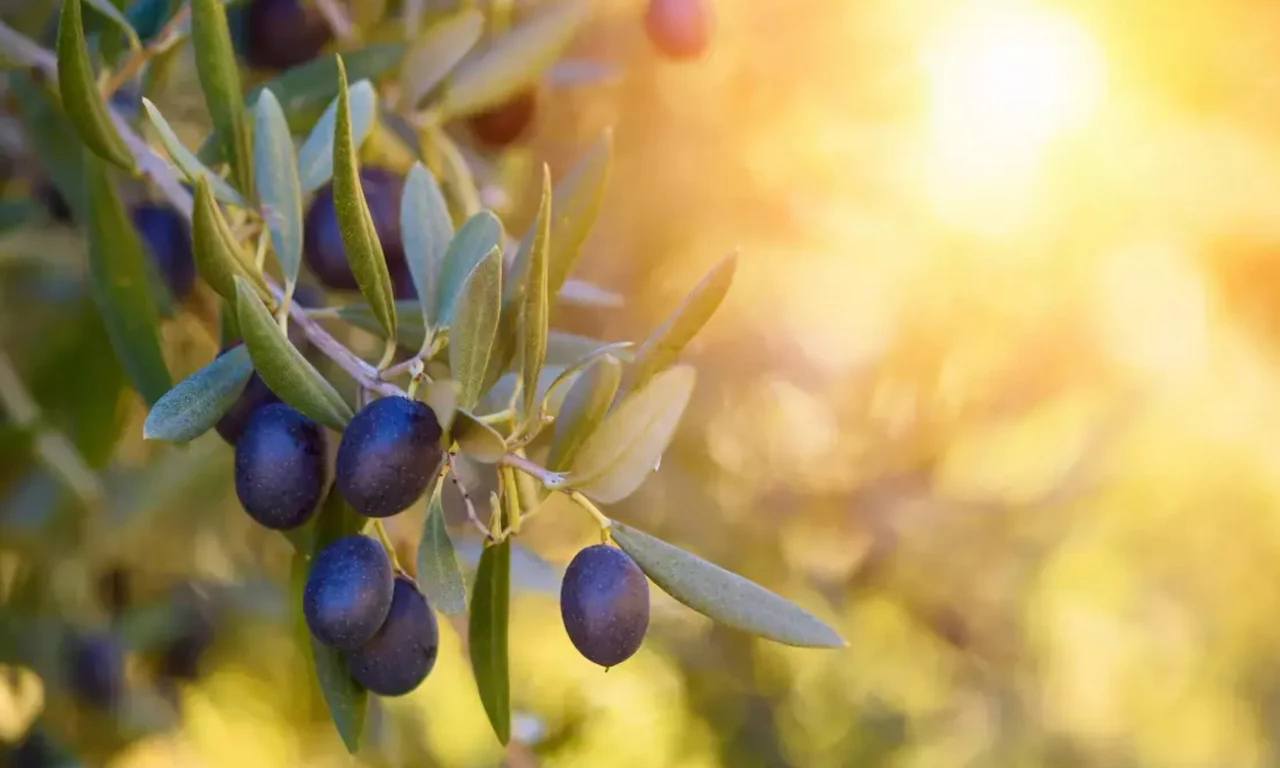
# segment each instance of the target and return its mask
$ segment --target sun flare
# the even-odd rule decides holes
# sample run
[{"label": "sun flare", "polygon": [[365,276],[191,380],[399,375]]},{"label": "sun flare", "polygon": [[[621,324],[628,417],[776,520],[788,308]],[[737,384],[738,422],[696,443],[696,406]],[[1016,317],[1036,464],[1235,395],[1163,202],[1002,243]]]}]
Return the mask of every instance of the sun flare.
[{"label": "sun flare", "polygon": [[946,23],[924,49],[923,62],[929,81],[929,131],[939,189],[945,199],[956,195],[973,203],[975,196],[1017,199],[1034,178],[1046,147],[1055,138],[1083,125],[1098,104],[1105,84],[1105,65],[1102,51],[1090,33],[1072,19],[1050,10],[1021,5],[993,4],[972,8]]}]

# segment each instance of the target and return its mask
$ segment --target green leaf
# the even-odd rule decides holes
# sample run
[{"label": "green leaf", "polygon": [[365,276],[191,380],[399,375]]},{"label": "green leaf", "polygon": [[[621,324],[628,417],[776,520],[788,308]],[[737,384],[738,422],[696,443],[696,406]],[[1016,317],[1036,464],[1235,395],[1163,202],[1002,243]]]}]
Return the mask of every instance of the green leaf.
[{"label": "green leaf", "polygon": [[164,359],[159,332],[159,318],[149,286],[144,246],[101,159],[95,154],[82,151],[84,167],[84,189],[89,213],[86,225],[89,243],[89,269],[91,289],[115,351],[132,384],[149,405],[154,405],[171,387],[172,382]]},{"label": "green leaf", "polygon": [[273,92],[266,90],[256,104],[255,111],[253,164],[260,211],[269,231],[272,244],[286,284],[286,290],[291,293],[301,265],[303,245],[303,217],[302,194],[294,145],[282,110]]},{"label": "green leaf", "polygon": [[252,198],[252,159],[250,139],[238,69],[229,32],[225,10],[220,0],[190,0],[192,36],[197,73],[216,135],[221,146],[221,155],[230,165],[233,185],[247,198]]},{"label": "green leaf", "polygon": [[313,420],[340,431],[353,415],[351,409],[334,388],[291,343],[249,285],[243,278],[237,277],[235,281],[237,292],[235,301],[240,329],[256,370],[263,381],[282,400]]},{"label": "green leaf", "polygon": [[696,611],[732,627],[788,645],[807,647],[840,648],[848,645],[831,627],[792,603],[744,578],[631,527],[615,522],[611,528],[612,538],[639,566],[651,580],[675,599]]},{"label": "green leaf", "polygon": [[[328,183],[333,175],[334,139],[339,97],[335,96],[309,134],[298,154],[298,171],[304,193],[311,193]],[[377,95],[371,82],[367,79],[356,82],[348,91],[348,97],[352,139],[357,151],[372,133],[377,111]]]},{"label": "green leaf", "polygon": [[730,288],[737,263],[737,254],[733,253],[720,261],[700,282],[677,308],[643,343],[636,353],[632,371],[630,388],[642,387],[653,376],[673,363],[681,351],[698,333],[718,308]]},{"label": "green leaf", "polygon": [[[425,340],[425,329],[423,325],[418,303],[414,301],[397,301],[395,305],[398,318],[396,339],[399,345],[405,348],[416,350],[421,348]],[[382,333],[382,327],[375,316],[372,309],[364,302],[336,308],[335,313],[337,317],[354,326],[376,335]]]},{"label": "green leaf", "polygon": [[546,466],[555,471],[568,470],[583,443],[596,428],[607,413],[616,395],[621,379],[621,364],[612,356],[606,354],[594,360],[578,377],[568,392],[555,423],[552,443]]},{"label": "green leaf", "polygon": [[499,740],[505,745],[510,740],[510,714],[508,656],[508,620],[510,580],[510,543],[504,541],[485,548],[480,557],[471,604],[469,627],[469,648],[474,675],[484,708]]},{"label": "green leaf", "polygon": [[465,582],[446,525],[443,507],[443,483],[437,482],[429,502],[427,514],[422,531],[417,556],[417,580],[432,606],[445,615],[458,616],[465,614],[467,609],[467,596]]},{"label": "green leaf", "polygon": [[419,300],[425,327],[436,325],[439,300],[438,284],[442,275],[446,251],[454,236],[453,225],[446,202],[433,176],[423,165],[415,164],[407,175],[400,211],[401,232],[405,256]]},{"label": "green leaf", "polygon": [[[350,675],[340,652],[317,641],[306,632],[304,621],[300,628],[300,633],[305,633],[315,667],[317,680],[335,726],[349,753],[354,755],[358,750],[364,729],[368,698],[367,693]],[[338,538],[358,532],[362,524],[334,488],[330,492],[316,523],[316,534],[310,559]],[[301,588],[291,601],[297,611],[301,611]],[[300,583],[305,583],[306,568],[302,568]],[[295,578],[298,570],[295,559]]]},{"label": "green leaf", "polygon": [[[623,297],[619,294],[585,281],[569,279],[565,281],[556,295],[557,301],[565,305],[596,309],[613,309],[622,307],[624,303]],[[556,233],[553,225],[553,246],[556,238]],[[553,254],[557,250],[553,247]]]},{"label": "green leaf", "polygon": [[[556,394],[559,387],[569,381],[602,356],[611,356],[624,354],[634,345],[630,342],[616,342],[592,350],[586,355],[569,366],[564,368],[540,394],[544,404]],[[544,366],[544,372],[548,370],[548,366]]]},{"label": "green leaf", "polygon": [[263,300],[274,308],[274,301],[261,274],[251,256],[244,251],[219,209],[207,179],[201,177],[196,180],[192,219],[192,241],[195,264],[201,276],[217,293],[232,303],[236,297],[235,277],[240,277],[246,280]]},{"label": "green leaf", "polygon": [[443,326],[450,325],[465,281],[478,263],[482,260],[496,247],[501,248],[502,225],[495,215],[488,211],[482,211],[466,221],[456,234],[446,250],[440,286],[438,321]]},{"label": "green leaf", "polygon": [[498,325],[502,291],[502,254],[496,247],[475,268],[464,283],[449,337],[449,358],[451,375],[459,382],[459,405],[464,408],[474,407],[482,392],[483,382]]},{"label": "green leaf", "polygon": [[137,51],[141,46],[138,34],[124,14],[111,0],[84,0],[98,12],[113,22],[126,37],[132,50]]},{"label": "green leaf", "polygon": [[[246,103],[254,103],[264,90],[270,89],[278,95],[293,130],[300,131],[312,125],[326,107],[338,94],[338,76],[337,55],[329,54],[288,70],[268,81],[249,94]],[[343,53],[342,57],[347,75],[353,81],[368,80],[376,84],[394,70],[403,58],[406,47],[403,43],[373,43],[363,48]]]},{"label": "green leaf", "polygon": [[500,434],[489,425],[483,422],[470,411],[459,408],[455,415],[451,436],[456,443],[460,452],[481,463],[493,464],[501,460],[506,452],[505,442]]},{"label": "green leaf", "polygon": [[517,279],[524,278],[518,325],[520,365],[523,394],[523,412],[526,425],[537,418],[537,384],[545,358],[547,344],[549,315],[548,274],[548,254],[550,245],[551,187],[549,170],[544,164],[542,194],[538,215],[533,228],[535,233],[530,250],[529,268],[525,274],[517,274]]},{"label": "green leaf", "polygon": [[338,63],[339,88],[333,151],[334,178],[333,182],[335,214],[348,261],[357,282],[387,338],[396,338],[396,317],[390,273],[364,195],[358,172],[357,154],[353,137],[345,70],[340,57]]},{"label": "green leaf", "polygon": [[131,171],[135,168],[135,161],[113,123],[107,107],[99,93],[90,60],[83,22],[81,0],[69,0],[62,4],[57,40],[58,76],[60,92],[64,108],[81,139],[96,155],[114,164]]},{"label": "green leaf", "polygon": [[202,435],[216,423],[241,394],[253,370],[247,349],[240,345],[219,356],[166,393],[151,409],[144,423],[143,439],[173,442],[186,442]]},{"label": "green leaf", "polygon": [[188,181],[193,183],[199,178],[204,178],[210,186],[215,198],[225,203],[241,207],[247,206],[243,197],[223,179],[199,161],[181,142],[164,117],[149,99],[143,98],[142,102],[151,122],[157,131],[160,139],[170,157]]},{"label": "green leaf", "polygon": [[[552,217],[548,266],[548,294],[573,301],[573,296],[561,296],[569,276],[579,257],[582,247],[597,217],[608,178],[613,156],[613,139],[611,131],[606,131],[576,163],[567,175],[556,184],[552,196]],[[512,268],[513,274],[522,274],[527,271],[533,238],[538,230],[534,227],[529,230],[522,241]],[[508,302],[517,297],[516,290],[521,286],[508,284]]]},{"label": "green leaf", "polygon": [[604,350],[626,363],[632,356],[628,348],[618,343],[609,343],[588,337],[556,330],[550,330],[548,336],[548,345],[545,366],[570,366]]},{"label": "green leaf", "polygon": [[444,188],[449,194],[462,216],[470,218],[482,212],[482,207],[476,182],[468,164],[458,147],[445,130],[438,126],[427,129],[424,141],[433,151],[438,152],[442,162],[440,170]]},{"label": "green leaf", "polygon": [[498,105],[538,80],[561,55],[588,14],[590,5],[584,0],[564,0],[540,10],[485,49],[475,51],[454,69],[444,88],[436,108],[444,119],[470,114]]},{"label": "green leaf", "polygon": [[449,435],[458,409],[458,387],[456,382],[450,379],[437,379],[428,383],[422,399],[432,410],[436,416],[444,435]]},{"label": "green leaf", "polygon": [[581,446],[570,471],[569,484],[591,498],[604,503],[618,502],[633,493],[653,469],[668,445],[691,396],[696,378],[694,370],[687,366],[676,366],[658,375],[645,387],[626,397]]},{"label": "green leaf", "polygon": [[22,72],[9,72],[8,81],[19,106],[22,119],[23,134],[53,185],[66,201],[76,221],[86,220],[83,177],[81,165],[82,141],[50,91],[35,84],[27,74]]},{"label": "green leaf", "polygon": [[400,71],[400,112],[414,111],[426,95],[430,93],[479,41],[484,25],[483,15],[474,9],[465,9],[436,21],[423,31],[409,49]]}]

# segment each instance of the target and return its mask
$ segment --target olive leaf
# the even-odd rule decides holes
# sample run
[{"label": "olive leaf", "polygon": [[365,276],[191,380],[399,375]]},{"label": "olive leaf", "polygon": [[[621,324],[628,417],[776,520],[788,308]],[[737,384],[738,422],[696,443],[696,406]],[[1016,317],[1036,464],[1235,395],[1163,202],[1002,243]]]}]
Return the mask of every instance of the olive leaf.
[{"label": "olive leaf", "polygon": [[463,217],[469,218],[483,212],[478,188],[470,167],[457,146],[445,131],[440,126],[434,126],[427,129],[422,140],[429,150],[438,153],[442,162],[440,171],[443,184]]},{"label": "olive leaf", "polygon": [[220,0],[190,0],[192,37],[197,74],[223,157],[230,164],[232,182],[245,198],[252,198],[252,161],[248,122],[246,118],[238,68],[230,37],[225,10]]},{"label": "olive leaf", "polygon": [[[612,163],[613,151],[612,131],[606,131],[574,165],[566,176],[556,184],[552,194],[552,215],[548,264],[548,294],[572,301],[582,301],[582,285],[575,286],[577,293],[566,291],[568,277],[578,260],[582,246],[597,218]],[[533,241],[538,229],[532,226],[523,239],[512,267],[513,274],[521,275],[527,271]],[[522,284],[508,284],[506,301],[515,300]],[[607,306],[614,295],[599,291],[591,296]]]},{"label": "olive leaf", "polygon": [[359,288],[372,309],[387,339],[396,337],[396,315],[390,274],[364,194],[358,172],[357,153],[353,138],[345,68],[340,56],[337,64],[339,85],[333,149],[333,185],[335,214],[348,261]]},{"label": "olive leaf", "polygon": [[[555,376],[550,385],[543,390],[540,383],[540,395],[545,407],[547,403],[557,392],[558,388],[567,382],[574,380],[576,376],[602,356],[610,356],[617,360],[616,355],[625,354],[634,344],[630,342],[616,342],[593,349],[580,359],[565,367]],[[544,371],[548,369],[544,366]]]},{"label": "olive leaf", "polygon": [[498,739],[505,745],[510,740],[510,711],[508,657],[508,636],[510,576],[510,543],[505,541],[485,548],[480,557],[471,601],[468,639],[470,655],[478,690],[487,715]]},{"label": "olive leaf", "polygon": [[550,170],[544,164],[541,202],[533,229],[535,233],[531,244],[527,273],[517,273],[515,277],[524,281],[518,321],[520,370],[523,390],[523,412],[526,426],[538,417],[537,404],[537,385],[546,354],[549,317],[548,276],[548,253],[550,245],[551,198]]},{"label": "olive leaf", "polygon": [[459,407],[455,415],[451,436],[458,446],[458,451],[479,462],[489,464],[496,463],[502,459],[506,451],[505,442],[500,434],[469,411]]},{"label": "olive leaf", "polygon": [[474,113],[497,105],[533,83],[559,58],[588,14],[591,5],[584,0],[563,0],[541,9],[487,47],[473,52],[454,68],[435,107],[443,119]]},{"label": "olive leaf", "polygon": [[237,276],[235,280],[237,317],[243,338],[256,370],[265,384],[285,402],[313,420],[335,429],[342,429],[353,415],[350,407],[333,387],[290,342],[244,278]]},{"label": "olive leaf", "polygon": [[548,343],[545,366],[570,366],[604,350],[623,361],[628,363],[632,358],[631,343],[609,343],[588,337],[557,330],[550,330],[548,336]]},{"label": "olive leaf", "polygon": [[274,307],[274,301],[259,270],[237,240],[219,209],[207,179],[201,177],[196,180],[192,217],[192,242],[195,264],[201,276],[222,297],[234,303],[236,296],[235,277],[244,278],[268,305]]},{"label": "olive leaf", "polygon": [[[303,192],[308,194],[324,186],[333,176],[333,150],[339,97],[335,96],[309,134],[298,153],[298,172]],[[356,82],[348,91],[352,141],[358,151],[373,131],[377,109],[377,95],[371,82],[366,79]]]},{"label": "olive leaf", "polygon": [[475,267],[464,283],[449,337],[449,358],[451,375],[459,382],[459,405],[464,408],[474,407],[482,392],[483,381],[498,326],[502,289],[502,253],[495,247]]},{"label": "olive leaf", "polygon": [[656,464],[669,443],[692,394],[697,374],[689,366],[676,366],[658,375],[645,387],[627,396],[583,443],[570,470],[569,483],[590,498],[605,503],[619,502],[636,490]]},{"label": "olive leaf", "polygon": [[400,210],[402,241],[406,260],[422,312],[424,327],[435,326],[439,299],[438,283],[442,274],[446,251],[454,236],[453,226],[445,200],[433,176],[423,165],[416,163],[407,174]]},{"label": "olive leaf", "polygon": [[[364,728],[368,697],[367,693],[350,675],[340,652],[315,640],[307,629],[303,619],[297,626],[298,634],[305,636],[305,643],[310,649],[318,683],[334,724],[349,753],[354,754],[358,751]],[[358,533],[363,523],[343,500],[336,488],[331,489],[319,515],[315,521],[315,535],[310,560],[331,543],[344,536]],[[302,603],[301,594],[308,570],[300,552],[295,558],[294,578],[295,582],[291,603],[300,615]]]},{"label": "olive leaf", "polygon": [[465,280],[479,263],[496,247],[500,247],[502,235],[502,225],[496,216],[488,211],[482,211],[466,221],[456,234],[446,249],[441,277],[437,319],[441,326],[451,325],[456,304],[461,294]]},{"label": "olive leaf", "polygon": [[131,49],[136,51],[142,46],[138,34],[124,13],[109,0],[83,0],[89,5],[112,22],[125,36]]},{"label": "olive leaf", "polygon": [[616,395],[621,379],[621,365],[616,358],[606,354],[597,358],[583,370],[570,388],[554,424],[553,438],[546,466],[555,471],[568,470],[583,443],[606,415]]},{"label": "olive leaf", "polygon": [[421,400],[430,407],[437,419],[444,435],[449,435],[458,409],[458,387],[456,382],[450,379],[436,379],[429,383]]},{"label": "olive leaf", "polygon": [[676,359],[680,352],[699,332],[717,309],[730,288],[737,263],[737,254],[733,253],[721,260],[700,282],[676,309],[642,344],[635,354],[629,388],[641,387],[654,375],[668,366]]},{"label": "olive leaf", "polygon": [[[565,281],[556,295],[557,300],[562,304],[587,308],[604,309],[621,308],[624,304],[624,300],[621,295],[585,281],[569,279]],[[553,246],[556,238],[555,230],[553,226]]]},{"label": "olive leaf", "polygon": [[86,226],[89,244],[89,268],[90,288],[114,350],[133,386],[149,405],[154,405],[171,387],[172,381],[164,359],[159,331],[159,318],[148,280],[147,256],[139,235],[123,206],[117,190],[108,176],[108,168],[96,154],[82,150],[84,170],[83,184],[88,216]]},{"label": "olive leaf", "polygon": [[150,120],[168,154],[188,181],[193,182],[200,177],[208,181],[215,198],[225,203],[242,207],[246,205],[242,196],[223,179],[199,161],[181,142],[167,121],[151,101],[144,97],[142,102]]},{"label": "olive leaf", "polygon": [[704,615],[735,628],[788,645],[806,647],[839,648],[848,645],[831,627],[792,603],[742,577],[631,527],[615,522],[610,530],[613,539],[661,589],[683,604]]},{"label": "olive leaf", "polygon": [[222,354],[171,389],[151,408],[144,423],[143,439],[173,442],[186,442],[202,435],[216,423],[241,394],[254,369],[247,350],[242,344]]},{"label": "olive leaf", "polygon": [[286,284],[286,291],[291,294],[301,265],[303,244],[303,217],[302,194],[294,145],[281,107],[273,92],[265,91],[257,102],[254,112],[254,149],[253,162],[260,212],[270,234],[272,245]]},{"label": "olive leaf", "polygon": [[8,73],[8,82],[17,102],[22,120],[23,134],[54,187],[65,200],[76,222],[86,219],[84,192],[83,171],[81,165],[82,141],[50,91],[34,83],[27,73],[15,71]]},{"label": "olive leaf", "polygon": [[[293,130],[300,131],[313,124],[327,106],[338,94],[338,55],[329,54],[283,72],[252,91],[246,98],[246,103],[254,103],[263,91],[270,89],[281,97],[282,106]],[[400,42],[378,42],[355,50],[343,52],[341,56],[348,77],[353,81],[367,80],[377,84],[402,62],[406,47]]]},{"label": "olive leaf", "polygon": [[417,568],[416,572],[417,580],[432,606],[445,615],[460,616],[467,612],[467,596],[465,582],[446,525],[443,506],[443,484],[438,480],[430,497],[427,514],[422,531],[416,560]]},{"label": "olive leaf", "polygon": [[400,70],[399,108],[402,113],[415,110],[423,98],[434,89],[479,40],[484,26],[483,15],[473,8],[468,8],[445,17],[432,24],[420,34],[409,49]]},{"label": "olive leaf", "polygon": [[[417,301],[396,301],[395,306],[398,320],[396,337],[399,345],[409,349],[420,349],[424,343],[426,333]],[[382,327],[367,303],[357,303],[334,308],[333,313],[341,320],[375,335],[382,333]]]},{"label": "olive leaf", "polygon": [[100,94],[93,74],[82,17],[81,0],[68,0],[62,3],[57,39],[58,83],[63,106],[80,138],[97,156],[128,170],[135,168],[135,161],[113,123],[109,111]]}]

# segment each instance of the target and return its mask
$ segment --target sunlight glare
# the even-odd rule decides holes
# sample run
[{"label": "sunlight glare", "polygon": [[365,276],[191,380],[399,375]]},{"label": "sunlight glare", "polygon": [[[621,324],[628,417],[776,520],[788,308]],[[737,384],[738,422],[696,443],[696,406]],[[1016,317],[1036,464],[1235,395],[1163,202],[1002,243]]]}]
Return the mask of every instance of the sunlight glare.
[{"label": "sunlight glare", "polygon": [[998,202],[994,209],[1024,200],[1028,185],[1034,182],[1046,146],[1056,137],[1082,125],[1102,97],[1106,69],[1101,50],[1089,33],[1073,20],[1052,11],[1014,4],[984,4],[954,18],[927,46],[922,60],[929,79],[930,103],[929,129],[933,152],[932,169],[938,176],[934,188],[946,213],[949,201]]}]

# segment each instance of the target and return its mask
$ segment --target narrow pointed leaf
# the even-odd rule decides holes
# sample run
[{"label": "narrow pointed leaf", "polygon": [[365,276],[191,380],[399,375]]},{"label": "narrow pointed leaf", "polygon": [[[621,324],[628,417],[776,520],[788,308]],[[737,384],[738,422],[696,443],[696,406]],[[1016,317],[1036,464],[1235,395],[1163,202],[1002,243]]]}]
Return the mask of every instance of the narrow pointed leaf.
[{"label": "narrow pointed leaf", "polygon": [[614,541],[631,556],[650,579],[675,599],[696,611],[732,627],[788,645],[807,647],[834,648],[846,647],[847,643],[828,625],[792,603],[742,577],[631,527],[615,522],[610,530]]},{"label": "narrow pointed leaf", "polygon": [[454,69],[443,91],[438,108],[445,118],[469,114],[495,106],[539,79],[561,55],[588,14],[591,6],[583,0],[563,0],[542,9],[484,49],[475,51]]},{"label": "narrow pointed leaf", "polygon": [[235,278],[240,277],[247,281],[261,298],[274,308],[274,301],[259,270],[237,240],[219,209],[207,180],[202,177],[196,180],[192,219],[193,254],[197,269],[202,277],[219,295],[234,303],[236,296]]},{"label": "narrow pointed leaf", "polygon": [[604,503],[618,502],[633,493],[653,469],[668,445],[691,396],[696,378],[694,370],[687,366],[677,366],[658,375],[646,387],[631,394],[619,404],[581,446],[570,472],[570,484],[591,498]]},{"label": "narrow pointed leaf", "polygon": [[[311,193],[328,183],[333,175],[333,146],[339,97],[335,96],[313,128],[298,153],[298,172],[303,193]],[[370,80],[360,80],[349,89],[348,94],[352,141],[357,151],[373,131],[377,110],[376,93]]]},{"label": "narrow pointed leaf", "polygon": [[170,157],[189,182],[193,183],[199,178],[203,178],[208,182],[215,197],[225,203],[242,207],[246,205],[242,196],[223,179],[203,164],[184,146],[161,113],[149,99],[143,98],[142,101],[149,118]]},{"label": "narrow pointed leaf", "polygon": [[447,436],[451,432],[458,408],[458,384],[451,379],[436,379],[427,385],[422,401],[432,409],[440,425],[443,434]]},{"label": "narrow pointed leaf", "polygon": [[459,405],[464,408],[473,408],[482,392],[483,381],[497,329],[501,305],[502,259],[500,251],[495,247],[474,269],[464,284],[449,337],[449,358],[451,375],[459,384]]},{"label": "narrow pointed leaf", "polygon": [[88,218],[86,225],[89,243],[89,273],[91,290],[115,352],[132,384],[149,405],[154,405],[171,387],[172,381],[164,360],[159,332],[159,318],[148,281],[147,256],[143,244],[108,175],[109,171],[103,160],[93,153],[82,152],[84,168],[84,189]]},{"label": "narrow pointed leaf", "polygon": [[265,91],[255,106],[254,143],[254,169],[260,212],[269,232],[274,251],[289,291],[295,284],[302,260],[303,238],[303,218],[302,195],[294,146],[284,114],[273,92]]},{"label": "narrow pointed leaf", "polygon": [[[253,104],[264,90],[270,89],[278,95],[291,127],[296,132],[302,132],[311,127],[338,93],[338,78],[337,55],[329,54],[283,72],[252,91],[246,99],[246,103]],[[342,58],[347,75],[353,81],[368,80],[376,84],[393,72],[403,59],[406,46],[399,42],[378,42],[355,50],[344,52]]]},{"label": "narrow pointed leaf", "polygon": [[474,217],[483,211],[476,181],[466,160],[447,132],[437,126],[428,129],[423,141],[439,153],[442,161],[441,175],[444,188],[447,190],[454,204],[464,218]]},{"label": "narrow pointed leaf", "polygon": [[439,299],[439,285],[444,265],[446,252],[454,235],[453,225],[445,199],[431,173],[422,164],[415,164],[407,176],[400,211],[401,231],[405,256],[418,297],[425,325],[432,328],[436,323]]},{"label": "narrow pointed leaf", "polygon": [[[621,294],[610,291],[588,282],[570,279],[565,281],[556,295],[557,300],[564,305],[601,309],[621,308],[624,304],[624,300]],[[556,232],[553,226],[553,246],[556,238]]]},{"label": "narrow pointed leaf", "polygon": [[339,87],[333,153],[334,178],[333,182],[335,214],[348,261],[359,288],[372,309],[386,337],[396,338],[396,316],[390,275],[359,178],[356,151],[353,136],[345,71],[340,57],[338,63]]},{"label": "narrow pointed leaf", "polygon": [[499,740],[505,745],[510,739],[510,714],[508,652],[509,593],[510,587],[510,542],[504,542],[485,548],[481,555],[474,584],[469,623],[469,649],[474,674],[481,699],[491,724]]},{"label": "narrow pointed leaf", "polygon": [[342,429],[353,415],[349,406],[332,386],[291,343],[249,285],[243,278],[237,277],[235,281],[237,292],[235,301],[239,326],[255,368],[264,383],[285,402],[313,420],[335,429]]},{"label": "narrow pointed leaf", "polygon": [[400,112],[413,111],[425,96],[430,93],[474,46],[479,41],[484,25],[483,17],[476,9],[466,9],[439,20],[423,31],[409,49],[402,64],[400,74]]},{"label": "narrow pointed leaf", "polygon": [[83,143],[52,93],[34,82],[28,74],[18,71],[8,73],[8,80],[12,93],[16,98],[22,120],[23,135],[55,189],[62,195],[77,222],[86,220],[82,158]]},{"label": "narrow pointed leaf", "polygon": [[433,607],[445,615],[460,616],[467,612],[467,596],[465,583],[445,521],[443,506],[442,483],[438,482],[430,499],[417,554],[417,581]]},{"label": "narrow pointed leaf", "polygon": [[190,0],[192,38],[198,77],[223,157],[230,164],[232,184],[247,198],[252,198],[252,157],[248,123],[245,112],[238,67],[231,42],[225,10],[220,0]]},{"label": "narrow pointed leaf", "polygon": [[537,385],[546,353],[549,318],[548,259],[550,245],[551,189],[549,169],[544,165],[541,203],[535,224],[528,269],[524,276],[525,281],[518,322],[520,366],[523,389],[523,412],[526,422],[536,418]]},{"label": "narrow pointed leaf", "polygon": [[635,345],[616,343],[609,343],[588,337],[555,330],[551,330],[548,335],[548,348],[544,365],[569,367],[603,350],[627,363],[632,357],[630,347]]},{"label": "narrow pointed leaf", "polygon": [[[548,271],[548,292],[570,302],[580,299],[583,292],[579,285],[577,293],[566,291],[568,278],[579,258],[582,248],[598,215],[612,164],[613,150],[612,132],[607,130],[575,164],[568,174],[556,184],[552,196],[552,217]],[[522,241],[512,268],[513,275],[526,272],[536,228],[531,228]],[[507,285],[507,301],[516,297],[516,286]],[[614,295],[603,292],[593,297],[603,302]]]},{"label": "narrow pointed leaf", "polygon": [[583,443],[595,429],[609,411],[621,381],[621,363],[607,354],[594,360],[578,377],[568,391],[555,423],[552,443],[546,466],[555,471],[568,470]]},{"label": "narrow pointed leaf", "polygon": [[110,20],[125,35],[131,49],[135,51],[142,47],[138,34],[124,13],[109,0],[84,0],[96,11]]},{"label": "narrow pointed leaf", "polygon": [[488,211],[482,211],[466,221],[456,234],[446,250],[440,286],[439,310],[437,316],[439,324],[445,326],[451,324],[458,299],[461,294],[465,280],[479,262],[485,258],[495,247],[500,247],[502,235],[502,225],[495,215]]},{"label": "narrow pointed leaf", "polygon": [[650,335],[636,352],[632,374],[632,388],[643,386],[650,378],[673,363],[683,349],[703,327],[720,305],[731,285],[737,262],[737,254],[734,253],[722,260],[707,274],[669,317]]},{"label": "narrow pointed leaf", "polygon": [[151,409],[144,423],[144,439],[172,442],[186,442],[202,435],[216,423],[240,395],[254,370],[247,349],[241,344],[219,356],[166,393]]},{"label": "narrow pointed leaf", "polygon": [[134,159],[120,135],[98,90],[91,64],[83,22],[81,0],[68,0],[62,4],[57,40],[58,80],[63,106],[82,141],[98,156],[120,167],[131,170],[135,167]]},{"label": "narrow pointed leaf", "polygon": [[[414,350],[420,349],[425,341],[425,330],[417,301],[399,301],[395,303],[397,315],[397,340],[400,346]],[[369,305],[364,303],[358,303],[336,308],[336,314],[341,320],[373,334],[382,333],[382,328]]]},{"label": "narrow pointed leaf", "polygon": [[[317,642],[306,630],[305,619],[300,627],[309,644],[319,686],[333,722],[349,753],[354,754],[358,751],[363,734],[368,700],[368,694],[350,675],[340,652]],[[310,561],[323,549],[342,536],[358,533],[363,523],[345,503],[336,489],[332,489],[315,523],[315,534]],[[297,611],[301,612],[301,589],[291,601]],[[305,565],[297,586],[305,585]]]},{"label": "narrow pointed leaf", "polygon": [[[563,369],[541,395],[545,407],[548,400],[554,396],[559,388],[572,380],[576,376],[603,356],[607,356],[615,360],[619,359],[614,355],[623,355],[634,345],[630,342],[616,342],[592,350],[571,365]],[[549,362],[544,368],[544,373],[552,367]]]},{"label": "narrow pointed leaf", "polygon": [[459,408],[456,412],[453,425],[452,437],[457,444],[460,452],[479,462],[490,464],[496,463],[502,459],[506,451],[505,443],[501,435],[489,425],[481,421],[469,411]]}]

